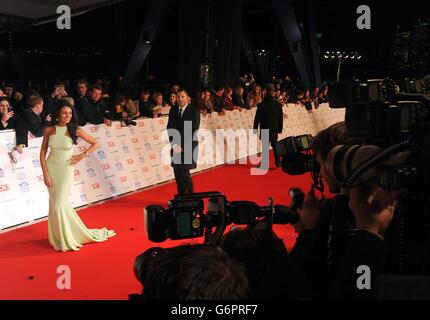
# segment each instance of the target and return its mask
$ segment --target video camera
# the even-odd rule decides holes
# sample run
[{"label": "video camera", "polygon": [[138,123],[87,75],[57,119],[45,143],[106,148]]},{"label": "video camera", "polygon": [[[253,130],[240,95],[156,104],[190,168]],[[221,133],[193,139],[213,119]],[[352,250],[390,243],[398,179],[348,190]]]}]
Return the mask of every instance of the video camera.
[{"label": "video camera", "polygon": [[283,171],[291,175],[301,175],[305,173],[310,172],[313,180],[312,187],[322,192],[324,191],[324,185],[320,173],[320,167],[312,150],[312,146],[314,142],[313,136],[309,134],[307,135],[302,135],[293,137],[289,137],[277,142],[277,146],[279,155],[282,159],[281,162]]},{"label": "video camera", "polygon": [[[176,195],[174,200],[169,201],[168,208],[158,205],[150,205],[145,208],[145,222],[146,232],[150,241],[157,242],[162,242],[168,239],[174,240],[194,238],[205,236],[204,243],[209,244],[216,245],[221,238],[227,226],[231,224],[242,225],[247,225],[251,227],[263,227],[271,231],[273,224],[282,224],[295,223],[299,221],[299,217],[295,210],[303,205],[304,197],[304,193],[297,189],[291,189],[290,194],[293,203],[291,207],[279,205],[273,205],[273,201],[270,197],[268,206],[260,206],[253,202],[247,201],[236,201],[228,202],[225,196],[219,192],[212,192],[196,193],[182,196]],[[205,203],[207,208],[205,211]]]},{"label": "video camera", "polygon": [[331,107],[346,106],[346,115],[345,120],[347,136],[358,143],[356,144],[336,147],[331,150],[327,159],[332,175],[341,182],[345,188],[350,188],[358,184],[373,180],[384,189],[391,190],[407,189],[416,194],[428,191],[430,169],[429,165],[430,161],[430,96],[425,94],[405,93],[398,92],[398,86],[390,78],[381,80],[370,80],[364,83],[356,81],[338,86],[331,90],[329,97]]},{"label": "video camera", "polygon": [[388,244],[390,254],[387,263],[389,270],[394,272],[418,274],[430,271],[427,258],[430,240],[430,192],[428,187],[430,183],[430,95],[418,94],[416,89],[400,93],[402,86],[389,79],[361,81],[356,80],[348,83],[330,87],[329,102],[331,107],[346,107],[345,125],[347,136],[353,141],[348,145],[339,145],[331,149],[326,160],[326,173],[339,181],[345,189],[353,188],[361,185],[375,184],[383,189],[401,191],[392,224],[385,238]]}]

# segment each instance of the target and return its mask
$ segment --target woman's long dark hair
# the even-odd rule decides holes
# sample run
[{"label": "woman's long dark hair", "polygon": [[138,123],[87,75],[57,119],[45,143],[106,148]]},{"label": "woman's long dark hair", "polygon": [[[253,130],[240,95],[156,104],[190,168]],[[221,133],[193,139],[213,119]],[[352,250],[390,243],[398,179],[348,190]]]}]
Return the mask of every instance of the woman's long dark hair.
[{"label": "woman's long dark hair", "polygon": [[69,103],[66,101],[61,101],[61,103],[58,108],[53,119],[52,120],[52,125],[58,125],[58,118],[63,108],[66,107],[70,108],[72,111],[72,117],[70,121],[67,125],[67,129],[72,140],[75,145],[77,144],[77,140],[78,138],[77,134],[78,122],[76,111],[74,107]]}]

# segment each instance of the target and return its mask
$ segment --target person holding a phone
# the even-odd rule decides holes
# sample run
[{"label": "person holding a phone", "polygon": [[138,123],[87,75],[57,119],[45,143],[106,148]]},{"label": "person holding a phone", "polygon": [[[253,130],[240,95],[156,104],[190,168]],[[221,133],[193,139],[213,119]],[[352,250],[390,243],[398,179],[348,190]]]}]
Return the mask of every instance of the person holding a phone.
[{"label": "person holding a phone", "polygon": [[19,153],[23,153],[23,149],[27,144],[27,130],[25,125],[22,119],[14,113],[12,106],[11,106],[7,97],[0,97],[0,130],[14,129],[16,132],[16,149]]},{"label": "person holding a phone", "polygon": [[68,96],[68,94],[65,89],[65,84],[61,82],[57,82],[54,86],[53,92],[49,95],[44,98],[44,110],[43,115],[45,116],[52,115],[56,113],[60,104],[62,103],[61,99],[64,97]]}]

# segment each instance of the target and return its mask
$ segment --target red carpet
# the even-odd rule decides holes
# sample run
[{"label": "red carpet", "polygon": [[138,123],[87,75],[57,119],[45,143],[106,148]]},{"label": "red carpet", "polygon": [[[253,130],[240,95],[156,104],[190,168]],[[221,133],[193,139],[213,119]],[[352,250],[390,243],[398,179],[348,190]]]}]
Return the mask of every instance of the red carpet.
[{"label": "red carpet", "polygon": [[[136,293],[140,291],[140,286],[133,274],[133,261],[138,254],[153,246],[168,247],[178,245],[184,241],[169,241],[159,244],[149,242],[144,232],[143,215],[143,208],[150,204],[161,204],[165,206],[176,192],[176,184],[172,182],[164,185],[127,196],[79,211],[80,216],[89,228],[107,227],[115,230],[117,235],[105,242],[85,245],[80,251],[63,253],[54,251],[50,246],[47,239],[47,225],[46,221],[5,233],[0,235],[0,299],[127,299],[129,293]],[[299,187],[307,191],[310,185],[310,175],[293,177],[283,173],[281,169],[270,170],[267,175],[250,176],[250,166],[240,165],[230,165],[193,176],[196,192],[211,191],[220,191],[227,195],[227,200],[250,200],[262,205],[267,205],[267,197],[273,196],[275,204],[289,204],[288,189],[292,187]],[[71,271],[71,290],[59,290],[56,285],[59,275],[56,268],[62,265],[69,266]],[[275,226],[275,231],[285,242],[289,249],[293,246],[296,236],[291,226]],[[202,242],[202,238],[198,240],[184,242]]]}]

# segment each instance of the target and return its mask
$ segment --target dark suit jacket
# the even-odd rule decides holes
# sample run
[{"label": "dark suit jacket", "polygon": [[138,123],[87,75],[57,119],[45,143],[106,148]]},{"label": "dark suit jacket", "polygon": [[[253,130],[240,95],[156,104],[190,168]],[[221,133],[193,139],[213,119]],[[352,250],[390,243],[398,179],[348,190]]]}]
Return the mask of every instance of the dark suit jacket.
[{"label": "dark suit jacket", "polygon": [[[182,148],[183,152],[178,156],[173,154],[173,149],[172,152],[172,167],[180,167],[184,169],[194,169],[198,165],[193,156],[194,152],[198,153],[198,141],[194,141],[193,139],[195,132],[199,129],[200,123],[200,113],[194,106],[189,104],[184,111],[182,118],[180,117],[179,108],[177,105],[173,106],[170,110],[167,128],[172,147],[175,143]],[[188,121],[191,125],[191,130],[188,132],[185,131],[185,122]],[[175,136],[173,132],[175,129],[180,135],[179,139],[174,139]]]},{"label": "dark suit jacket", "polygon": [[57,113],[57,111],[59,108],[61,100],[59,100],[50,96],[45,96],[44,101],[44,105],[43,109],[42,116],[44,119],[47,115],[51,115],[52,118],[54,118]]},{"label": "dark suit jacket", "polygon": [[25,123],[28,129],[34,136],[38,137],[42,137],[45,127],[49,125],[49,122],[45,121],[39,116],[36,114],[30,109],[25,109],[23,113],[23,117],[25,121]]},{"label": "dark suit jacket", "polygon": [[[376,290],[375,285],[375,278],[385,271],[386,249],[383,240],[372,234],[366,231],[359,230],[347,251],[342,263],[336,275],[332,289],[331,299],[351,299],[360,300],[375,299]],[[369,266],[371,273],[371,290],[359,290],[357,286],[357,279],[361,274],[357,273],[358,266]]]},{"label": "dark suit jacket", "polygon": [[84,102],[81,101],[88,98],[84,97],[75,96],[74,98],[75,108],[74,106],[77,115],[78,121],[79,126],[84,126],[87,124],[87,120],[83,114],[81,108],[81,107]]},{"label": "dark suit jacket", "polygon": [[107,109],[103,101],[101,100],[96,103],[85,97],[78,101],[76,105],[76,109],[79,109],[84,119],[80,121],[85,121],[92,124],[101,124],[104,122],[105,112]]},{"label": "dark suit jacket", "polygon": [[[28,132],[27,127],[21,117],[17,115],[14,115],[13,117],[8,120],[7,126],[4,126],[2,122],[0,121],[0,130],[14,129],[16,134],[16,145],[23,144],[28,147]],[[3,115],[0,112],[0,119],[1,119]]]},{"label": "dark suit jacket", "polygon": [[254,121],[254,129],[258,129],[258,125],[262,129],[269,129],[270,139],[271,141],[275,140],[276,141],[279,133],[282,133],[283,127],[283,116],[282,107],[280,103],[276,101],[274,97],[268,96],[258,105]]}]

